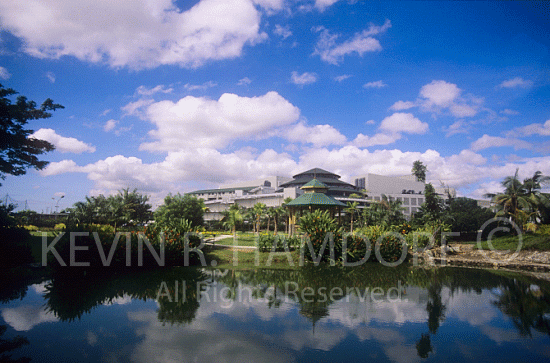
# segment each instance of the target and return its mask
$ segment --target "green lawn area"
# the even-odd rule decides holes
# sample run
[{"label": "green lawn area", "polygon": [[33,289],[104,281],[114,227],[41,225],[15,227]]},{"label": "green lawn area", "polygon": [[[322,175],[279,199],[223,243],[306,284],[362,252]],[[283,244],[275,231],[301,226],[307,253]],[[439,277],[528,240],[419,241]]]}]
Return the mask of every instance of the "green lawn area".
[{"label": "green lawn area", "polygon": [[[522,246],[521,250],[529,250],[550,251],[550,235],[530,234],[523,234],[522,239]],[[491,242],[494,249],[499,250],[510,250],[515,251],[517,248],[519,240],[519,236],[504,236],[500,237],[494,237]],[[482,241],[482,249],[490,249],[487,240]],[[462,243],[473,244],[477,244],[477,241],[470,241],[466,242],[460,242]]]},{"label": "green lawn area", "polygon": [[216,265],[215,268],[228,269],[244,269],[248,270],[268,267],[274,269],[295,270],[299,268],[299,263],[300,255],[298,250],[290,252],[294,265],[295,266],[291,266],[285,253],[278,252],[273,254],[270,266],[267,263],[270,256],[270,252],[259,252],[259,266],[255,265],[256,251],[249,252],[237,251],[237,266],[233,266],[234,256],[234,250],[218,249],[207,252],[207,263],[210,267],[212,261],[216,261]]},{"label": "green lawn area", "polygon": [[[237,233],[237,242],[236,244],[240,246],[255,246],[256,241],[255,243],[257,237],[256,234],[250,233]],[[216,244],[227,245],[233,245],[234,241],[233,237],[230,237],[215,241]]]}]

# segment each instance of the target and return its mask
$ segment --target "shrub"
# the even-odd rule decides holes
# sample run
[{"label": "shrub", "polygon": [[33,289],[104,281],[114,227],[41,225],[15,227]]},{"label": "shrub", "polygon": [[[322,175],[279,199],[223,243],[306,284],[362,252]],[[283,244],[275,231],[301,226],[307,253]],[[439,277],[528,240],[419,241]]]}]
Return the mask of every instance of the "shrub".
[{"label": "shrub", "polygon": [[31,225],[27,225],[23,226],[24,229],[28,231],[39,231],[39,228],[37,226]]},{"label": "shrub", "polygon": [[280,252],[285,250],[285,246],[289,249],[296,248],[300,243],[300,238],[297,236],[293,236],[287,237],[283,235],[260,234],[259,239],[259,245],[258,247],[260,252],[272,252],[274,244],[275,246],[275,251]]},{"label": "shrub", "polygon": [[[77,262],[90,263],[83,268],[90,269],[105,268],[103,260],[109,258],[114,241],[119,237],[108,266],[116,268],[134,267],[157,267],[162,266],[155,256],[160,256],[161,244],[164,240],[164,266],[184,266],[185,239],[188,238],[190,250],[199,246],[202,238],[198,235],[178,230],[165,230],[158,225],[153,223],[140,232],[134,232],[114,233],[111,226],[103,225],[75,225],[67,227],[67,232],[84,232],[80,235],[75,237],[75,245],[79,247],[73,260]],[[71,233],[65,233],[56,244],[55,248],[65,264],[70,265],[70,243]],[[48,264],[58,271],[63,267],[53,254],[50,254]],[[189,253],[189,264],[196,264],[199,260],[199,255],[195,253]],[[95,235],[99,239],[101,248],[103,252],[103,257],[96,244]],[[142,249],[142,262],[140,266],[138,257]],[[151,252],[147,246],[147,242],[151,245],[155,252]],[[131,263],[127,266],[128,257]],[[141,238],[142,248],[139,248]]]},{"label": "shrub", "polygon": [[66,229],[66,225],[63,223],[59,223],[54,226],[54,230],[59,231],[65,230]]},{"label": "shrub", "polygon": [[543,225],[539,225],[536,232],[537,234],[546,235],[550,235],[550,224],[541,224]]}]

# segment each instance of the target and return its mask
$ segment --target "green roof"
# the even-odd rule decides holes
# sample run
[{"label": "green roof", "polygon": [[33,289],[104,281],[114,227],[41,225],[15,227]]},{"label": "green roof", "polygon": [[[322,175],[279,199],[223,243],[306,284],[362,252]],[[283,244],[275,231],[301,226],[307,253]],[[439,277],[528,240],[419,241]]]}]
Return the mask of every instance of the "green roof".
[{"label": "green roof", "polygon": [[345,207],[347,206],[343,203],[323,193],[305,193],[285,205],[288,206],[332,206]]},{"label": "green roof", "polygon": [[313,179],[301,187],[301,189],[309,189],[307,188],[316,189],[328,189],[328,186],[317,179]]}]

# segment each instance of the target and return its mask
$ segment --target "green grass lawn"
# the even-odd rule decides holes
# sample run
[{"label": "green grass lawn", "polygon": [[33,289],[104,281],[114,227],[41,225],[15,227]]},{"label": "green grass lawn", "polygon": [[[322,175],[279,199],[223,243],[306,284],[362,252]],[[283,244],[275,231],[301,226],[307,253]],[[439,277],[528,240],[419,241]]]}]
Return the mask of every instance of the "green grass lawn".
[{"label": "green grass lawn", "polygon": [[[255,246],[257,236],[255,234],[251,233],[237,233],[237,242],[236,244],[240,246]],[[234,241],[233,237],[230,237],[215,241],[216,244],[227,245],[233,245]]]},{"label": "green grass lawn", "polygon": [[[522,234],[522,245],[521,250],[529,250],[550,251],[550,235],[528,234]],[[518,248],[519,236],[503,236],[501,237],[496,237],[492,239],[491,243],[494,249],[499,250],[510,250],[514,251]],[[486,240],[482,242],[482,248],[488,250],[490,248]],[[477,241],[470,241],[466,242],[461,243],[477,244]]]},{"label": "green grass lawn", "polygon": [[269,267],[267,263],[270,256],[270,252],[259,252],[259,265],[257,266],[255,262],[256,255],[256,251],[249,252],[237,251],[237,265],[233,266],[234,258],[234,250],[220,249],[211,251],[206,254],[208,266],[211,266],[211,261],[216,261],[216,268],[226,269],[244,269],[248,270],[268,267],[270,268],[277,269],[294,270],[299,268],[299,262],[300,256],[298,250],[290,252],[294,266],[291,265],[287,258],[286,254],[282,253],[274,253]]}]

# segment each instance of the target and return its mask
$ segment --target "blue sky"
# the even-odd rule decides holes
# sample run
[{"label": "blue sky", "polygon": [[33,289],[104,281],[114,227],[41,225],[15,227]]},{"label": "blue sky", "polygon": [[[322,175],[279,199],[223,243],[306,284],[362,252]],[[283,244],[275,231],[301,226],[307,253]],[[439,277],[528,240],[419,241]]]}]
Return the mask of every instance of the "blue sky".
[{"label": "blue sky", "polygon": [[0,192],[38,212],[67,207],[89,195],[108,194],[129,186],[149,195],[156,206],[167,193],[183,192],[272,175],[289,176],[316,166],[338,173],[346,181],[368,172],[389,175],[409,174],[413,162],[420,159],[428,166],[428,180],[438,185],[442,182],[456,188],[459,194],[477,198],[488,192],[500,191],[500,180],[519,169],[520,178],[528,177],[538,170],[550,175],[550,87],[548,17],[550,4],[541,2],[441,2],[300,0],[205,0],[190,2],[159,0],[125,2],[50,0],[0,1],[0,82],[39,103],[48,97],[65,106],[51,118],[30,123],[34,136],[54,143],[56,150],[43,156],[51,163],[42,171],[31,170],[24,176],[5,178]]}]

